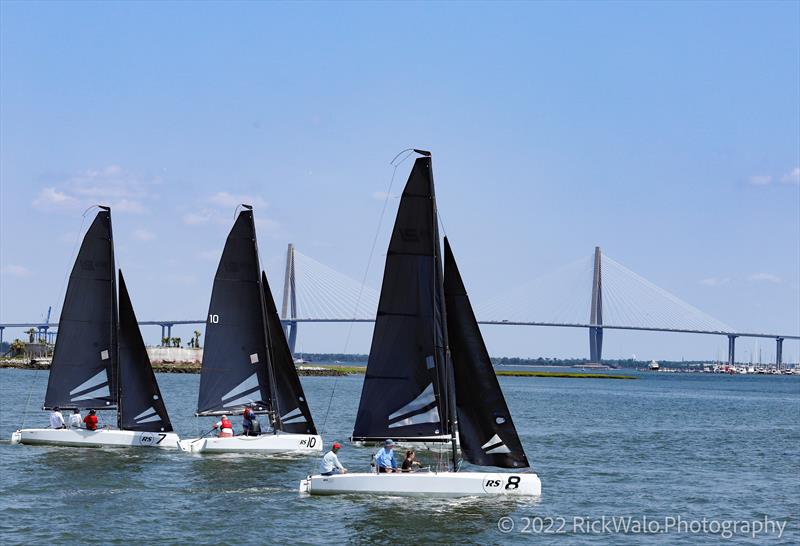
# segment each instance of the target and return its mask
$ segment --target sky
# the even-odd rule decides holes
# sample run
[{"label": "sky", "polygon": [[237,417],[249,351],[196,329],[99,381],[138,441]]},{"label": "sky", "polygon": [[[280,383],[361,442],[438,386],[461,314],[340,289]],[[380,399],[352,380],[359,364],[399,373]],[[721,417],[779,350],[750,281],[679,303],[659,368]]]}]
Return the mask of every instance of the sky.
[{"label": "sky", "polygon": [[[78,241],[93,213],[86,208],[97,203],[112,205],[117,258],[140,320],[196,319],[206,315],[214,271],[238,203],[254,204],[262,262],[277,293],[281,289],[286,243],[345,275],[379,288],[389,232],[411,161],[399,165],[383,223],[378,224],[397,152],[410,147],[432,150],[439,209],[473,302],[477,304],[589,255],[597,244],[612,258],[672,294],[741,331],[800,334],[800,2],[461,3],[187,3],[181,2],[47,3],[3,1],[0,12],[0,322],[39,321],[52,305],[57,318]],[[610,358],[724,359],[725,337],[606,331],[603,355]],[[488,326],[482,328],[492,356],[583,357],[589,354],[585,330]],[[302,325],[297,348],[309,352],[368,352],[371,326]],[[774,358],[774,342],[739,339],[737,356]],[[800,359],[800,344],[786,341],[784,359]],[[160,328],[144,327],[145,341],[157,343]],[[172,332],[188,340],[194,326]],[[367,258],[377,233],[377,246],[371,263]],[[7,329],[5,339],[22,335]]]}]

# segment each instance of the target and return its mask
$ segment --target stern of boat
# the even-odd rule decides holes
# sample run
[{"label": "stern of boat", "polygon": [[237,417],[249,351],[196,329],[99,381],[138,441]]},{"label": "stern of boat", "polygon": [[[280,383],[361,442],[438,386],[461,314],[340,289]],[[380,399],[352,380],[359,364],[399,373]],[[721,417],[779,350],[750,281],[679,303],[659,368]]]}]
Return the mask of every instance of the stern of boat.
[{"label": "stern of boat", "polygon": [[310,487],[311,483],[311,475],[308,475],[306,479],[301,480],[299,486],[299,493],[302,494],[309,494]]},{"label": "stern of boat", "polygon": [[21,432],[19,429],[11,434],[10,444],[14,445],[15,444],[19,444],[21,441]]}]

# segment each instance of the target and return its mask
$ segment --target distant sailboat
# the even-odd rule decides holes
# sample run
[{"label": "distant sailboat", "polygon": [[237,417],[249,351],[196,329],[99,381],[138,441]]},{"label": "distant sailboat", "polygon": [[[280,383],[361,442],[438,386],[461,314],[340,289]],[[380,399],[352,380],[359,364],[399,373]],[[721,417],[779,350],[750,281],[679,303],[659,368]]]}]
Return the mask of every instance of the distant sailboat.
[{"label": "distant sailboat", "polygon": [[[442,266],[430,153],[418,151],[423,156],[416,160],[403,193],[389,246],[369,360],[352,440],[359,442],[370,442],[391,438],[401,443],[446,443],[451,454],[450,468],[443,471],[379,474],[373,473],[352,473],[327,476],[313,475],[300,482],[300,491],[320,495],[355,493],[379,495],[440,496],[503,495],[540,495],[542,486],[536,473],[524,471],[529,465],[493,368],[447,238],[444,242],[444,267]],[[513,473],[460,472],[457,440],[460,436],[462,457],[474,465],[518,469]]]},{"label": "distant sailboat", "polygon": [[58,332],[43,409],[74,409],[117,410],[117,430],[106,427],[94,431],[78,428],[56,429],[45,428],[21,429],[12,434],[12,443],[102,447],[176,447],[179,439],[173,430],[150,363],[121,271],[119,275],[119,300],[117,292],[110,208],[102,206],[84,238],[71,274],[59,323]]},{"label": "distant sailboat", "polygon": [[184,451],[201,452],[319,453],[322,448],[322,439],[317,433],[280,321],[265,274],[260,268],[252,207],[244,206],[230,232],[215,276],[207,322],[197,410],[196,416],[213,416],[242,414],[247,406],[258,414],[268,414],[273,431],[256,436],[208,437],[181,440],[180,447]]}]

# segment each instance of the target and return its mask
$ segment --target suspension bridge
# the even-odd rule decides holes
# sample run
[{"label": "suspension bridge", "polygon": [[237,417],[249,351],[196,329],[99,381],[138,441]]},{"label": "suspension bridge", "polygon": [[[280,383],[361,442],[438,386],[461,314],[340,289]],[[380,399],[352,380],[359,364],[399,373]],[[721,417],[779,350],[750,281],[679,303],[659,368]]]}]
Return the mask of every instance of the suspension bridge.
[{"label": "suspension bridge", "polygon": [[[728,365],[734,365],[736,339],[742,337],[774,339],[776,346],[776,366],[782,365],[782,346],[785,339],[800,340],[800,335],[740,331],[693,306],[654,284],[606,255],[597,246],[592,254],[485,301],[473,301],[479,324],[491,325],[581,328],[588,330],[590,362],[601,363],[604,330],[622,330],[683,333],[726,336],[728,341]],[[300,323],[353,323],[374,322],[379,298],[378,291],[298,251],[293,244],[289,244],[286,256],[281,314],[289,345],[294,353]],[[40,338],[52,339],[56,333],[48,319],[45,323],[0,323],[0,344],[5,328],[34,328]],[[173,325],[204,325],[206,320],[153,320],[139,322],[143,326],[161,326],[162,338],[171,338]]]}]

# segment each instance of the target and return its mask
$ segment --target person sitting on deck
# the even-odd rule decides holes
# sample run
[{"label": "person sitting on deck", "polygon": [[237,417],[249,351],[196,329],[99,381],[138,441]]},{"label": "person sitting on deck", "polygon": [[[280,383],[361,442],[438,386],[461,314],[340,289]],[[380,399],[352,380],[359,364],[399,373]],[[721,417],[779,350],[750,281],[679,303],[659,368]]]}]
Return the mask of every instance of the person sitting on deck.
[{"label": "person sitting on deck", "polygon": [[412,471],[416,468],[420,467],[420,463],[416,458],[415,454],[413,450],[406,450],[406,456],[401,466],[402,472],[408,472]]},{"label": "person sitting on deck", "polygon": [[82,423],[82,419],[79,408],[75,408],[70,416],[69,423],[70,428],[81,428]]},{"label": "person sitting on deck", "polygon": [[386,439],[384,442],[384,446],[376,453],[375,457],[378,473],[391,473],[397,471],[397,463],[394,454],[394,441],[390,439]]},{"label": "person sitting on deck", "polygon": [[337,454],[341,447],[341,446],[338,442],[334,442],[331,449],[324,455],[320,464],[320,474],[323,476],[330,476],[334,474],[343,474],[347,473],[347,470],[340,462]]},{"label": "person sitting on deck", "polygon": [[260,424],[255,413],[251,408],[247,407],[244,411],[243,416],[243,435],[248,436],[259,436],[261,432]]},{"label": "person sitting on deck", "polygon": [[58,406],[54,407],[50,416],[50,427],[54,429],[63,429],[67,428],[63,416],[60,411]]},{"label": "person sitting on deck", "polygon": [[85,423],[87,430],[96,431],[98,423],[98,419],[96,415],[96,410],[90,408],[88,415],[84,418],[83,422]]},{"label": "person sitting on deck", "polygon": [[221,420],[215,424],[213,428],[219,430],[218,435],[219,438],[228,437],[234,437],[233,427],[231,423],[226,415],[222,415]]}]

